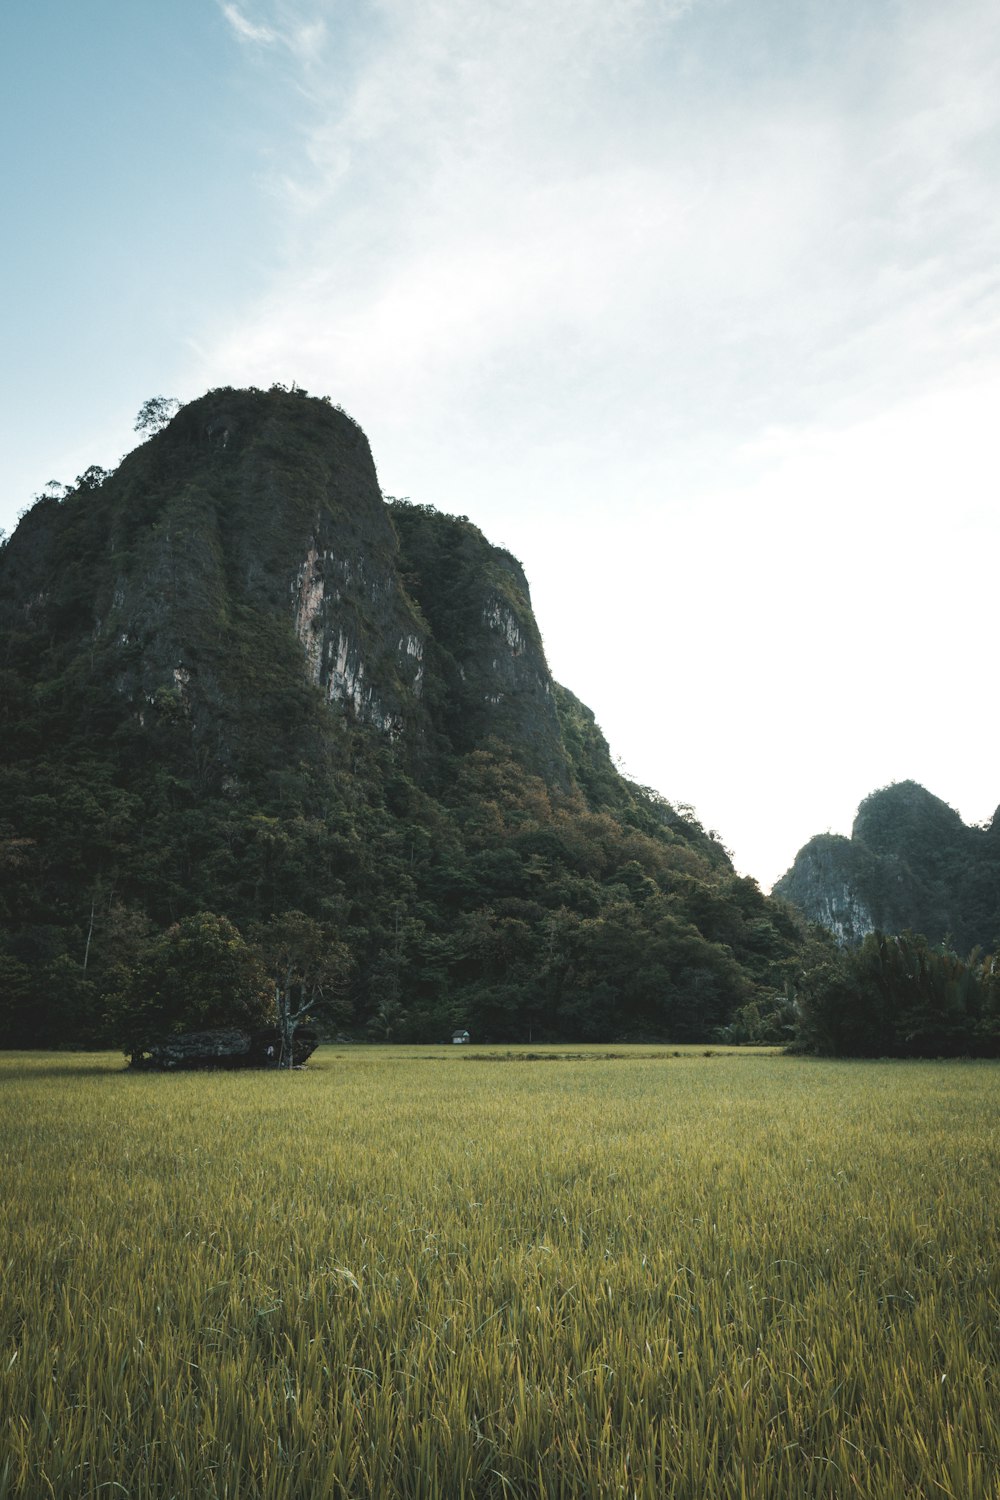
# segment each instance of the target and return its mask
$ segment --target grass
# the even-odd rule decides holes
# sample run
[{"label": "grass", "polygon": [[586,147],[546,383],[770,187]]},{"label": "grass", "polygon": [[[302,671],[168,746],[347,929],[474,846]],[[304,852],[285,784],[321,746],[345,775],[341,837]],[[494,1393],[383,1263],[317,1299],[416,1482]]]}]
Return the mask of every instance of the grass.
[{"label": "grass", "polygon": [[256,1500],[265,1497],[679,1497],[745,1500],[1000,1496],[999,1068],[984,1063],[823,1063],[759,1053],[615,1047],[613,1060],[570,1049],[497,1050],[506,1067],[468,1066],[490,1049],[322,1049],[304,1073],[129,1076],[114,1056],[9,1055],[0,1061],[0,1497]]}]

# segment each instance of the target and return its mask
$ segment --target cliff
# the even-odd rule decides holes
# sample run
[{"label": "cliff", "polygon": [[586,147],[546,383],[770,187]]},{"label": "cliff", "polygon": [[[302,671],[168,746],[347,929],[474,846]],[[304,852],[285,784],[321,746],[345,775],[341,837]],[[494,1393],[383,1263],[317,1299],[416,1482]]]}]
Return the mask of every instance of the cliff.
[{"label": "cliff", "polygon": [[776,883],[773,894],[795,905],[805,916],[829,929],[843,944],[858,944],[869,932],[921,932],[935,943],[947,938],[963,953],[977,945],[992,950],[1000,945],[1000,818],[995,816],[989,828],[968,827],[951,807],[910,780],[871,793],[860,806],[849,837],[818,835],[800,850],[790,870]]},{"label": "cliff", "polygon": [[440,515],[429,507],[385,506],[366,437],[343,411],[299,395],[224,390],[183,407],[168,427],[131,454],[99,490],[80,488],[61,502],[43,500],[23,519],[7,549],[0,600],[4,626],[27,647],[44,637],[62,660],[86,650],[91,690],[111,695],[116,709],[130,708],[142,727],[161,710],[184,714],[209,781],[239,767],[248,740],[275,733],[286,749],[283,726],[260,711],[270,694],[282,695],[304,674],[346,718],[406,741],[406,755],[419,758],[431,742],[465,751],[496,734],[513,747],[520,762],[567,787],[570,779],[549,674],[522,569],[513,556],[490,545],[470,522]]},{"label": "cliff", "polygon": [[222,390],[191,403],[107,476],[88,472],[64,498],[36,503],[0,554],[0,626],[4,639],[0,851],[0,985],[9,1033],[25,1040],[100,1036],[106,1003],[162,930],[199,911],[219,912],[248,934],[279,912],[304,912],[346,945],[353,966],[339,1021],[354,1032],[423,1039],[459,1023],[491,1036],[706,1036],[759,988],[779,984],[800,940],[795,919],[733,873],[724,850],[693,820],[619,776],[591,712],[550,677],[522,566],[465,519],[382,498],[366,436],[343,411],[299,392]]}]

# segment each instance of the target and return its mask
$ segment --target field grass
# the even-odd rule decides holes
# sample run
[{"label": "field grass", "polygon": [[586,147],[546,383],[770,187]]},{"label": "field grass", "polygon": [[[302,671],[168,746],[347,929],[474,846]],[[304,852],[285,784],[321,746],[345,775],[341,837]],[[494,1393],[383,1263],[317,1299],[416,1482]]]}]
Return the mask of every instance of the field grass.
[{"label": "field grass", "polygon": [[647,1048],[537,1049],[529,1056],[461,1049],[321,1049],[307,1070],[289,1075],[128,1075],[117,1056],[9,1055],[0,1060],[0,1497],[55,1500],[256,1500],[260,1497],[688,1497],[692,1500],[1000,1496],[1000,1066],[980,1063],[824,1063],[765,1054]]}]

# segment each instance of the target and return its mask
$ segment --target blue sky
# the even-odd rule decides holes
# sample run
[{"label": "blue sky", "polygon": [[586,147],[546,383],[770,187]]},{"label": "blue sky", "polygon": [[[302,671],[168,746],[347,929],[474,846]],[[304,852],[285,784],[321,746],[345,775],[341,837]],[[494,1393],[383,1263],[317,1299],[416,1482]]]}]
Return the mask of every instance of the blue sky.
[{"label": "blue sky", "polygon": [[978,821],[1000,802],[995,753],[993,563],[1000,539],[996,410],[1000,396],[1000,9],[989,0],[566,0],[174,0],[173,5],[35,0],[2,8],[0,105],[5,199],[0,525],[7,526],[50,477],[69,481],[92,461],[111,466],[131,444],[135,411],[152,393],[191,398],[213,384],[295,382],[344,404],[368,431],[384,490],[466,514],[524,560],[554,673],[591,705],[629,773],[696,808],[732,848],[738,866],[770,884],[812,832],[847,828],[858,800],[879,784],[912,776]]}]

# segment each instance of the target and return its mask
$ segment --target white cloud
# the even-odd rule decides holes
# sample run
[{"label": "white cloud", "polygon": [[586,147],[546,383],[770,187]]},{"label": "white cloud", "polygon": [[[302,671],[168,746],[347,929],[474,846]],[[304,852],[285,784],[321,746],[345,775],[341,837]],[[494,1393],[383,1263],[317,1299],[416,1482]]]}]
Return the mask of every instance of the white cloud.
[{"label": "white cloud", "polygon": [[[528,363],[553,332],[570,325],[596,358],[628,356],[646,388],[659,372],[703,402],[735,381],[758,408],[774,384],[779,403],[817,386],[822,400],[879,382],[917,379],[955,339],[957,316],[965,310],[966,356],[984,344],[983,300],[994,299],[997,210],[965,157],[998,114],[985,62],[965,79],[973,104],[951,111],[939,79],[926,77],[928,42],[911,38],[901,56],[887,61],[884,93],[854,114],[850,88],[776,92],[740,85],[736,58],[709,58],[719,73],[734,72],[730,97],[693,97],[672,72],[665,23],[696,26],[697,13],[645,4],[406,6],[387,2],[378,8],[381,30],[350,76],[317,66],[307,76],[312,112],[301,163],[283,169],[290,238],[289,269],[251,328],[243,317],[219,352],[226,363],[302,356],[302,328],[333,379],[354,382],[362,399],[409,366],[468,392],[468,366],[521,345]],[[658,48],[658,72],[648,73],[643,51]]]},{"label": "white cloud", "polygon": [[220,7],[224,16],[238,37],[243,41],[272,46],[278,39],[278,35],[272,27],[254,24],[246,17],[234,3],[221,3]]},{"label": "white cloud", "polygon": [[304,21],[286,6],[280,7],[280,14],[274,26],[251,21],[238,6],[229,0],[219,0],[221,11],[240,41],[271,48],[279,45],[289,51],[299,64],[306,67],[313,65],[323,53],[327,35],[326,22],[320,17]]}]

